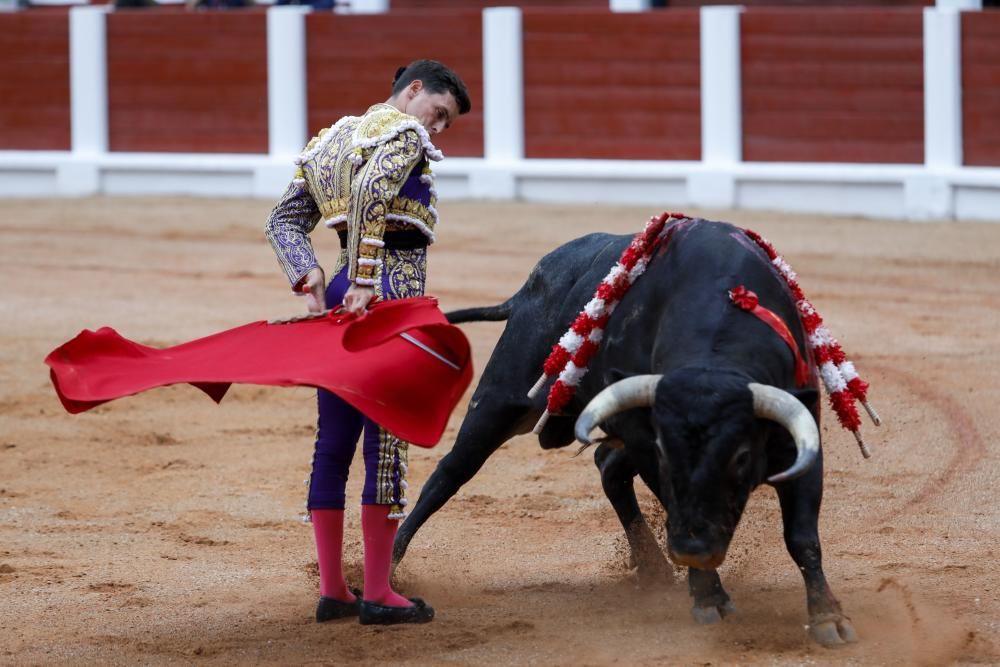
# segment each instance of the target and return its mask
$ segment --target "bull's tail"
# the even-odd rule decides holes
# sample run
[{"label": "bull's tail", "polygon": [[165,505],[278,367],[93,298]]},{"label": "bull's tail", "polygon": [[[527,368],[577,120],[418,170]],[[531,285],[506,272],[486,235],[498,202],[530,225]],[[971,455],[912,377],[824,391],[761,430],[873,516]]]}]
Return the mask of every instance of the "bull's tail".
[{"label": "bull's tail", "polygon": [[484,307],[477,307],[447,312],[445,315],[449,323],[454,324],[467,322],[490,321],[505,321],[510,317],[513,298],[499,305]]}]

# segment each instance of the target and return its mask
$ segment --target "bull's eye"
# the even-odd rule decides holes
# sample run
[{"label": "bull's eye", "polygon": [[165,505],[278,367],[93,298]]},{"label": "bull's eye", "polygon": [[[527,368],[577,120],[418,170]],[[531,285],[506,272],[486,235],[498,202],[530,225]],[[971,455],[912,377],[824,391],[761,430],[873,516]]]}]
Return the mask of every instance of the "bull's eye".
[{"label": "bull's eye", "polygon": [[751,462],[751,456],[749,448],[741,448],[733,457],[731,461],[731,467],[734,473],[739,476],[746,474]]}]

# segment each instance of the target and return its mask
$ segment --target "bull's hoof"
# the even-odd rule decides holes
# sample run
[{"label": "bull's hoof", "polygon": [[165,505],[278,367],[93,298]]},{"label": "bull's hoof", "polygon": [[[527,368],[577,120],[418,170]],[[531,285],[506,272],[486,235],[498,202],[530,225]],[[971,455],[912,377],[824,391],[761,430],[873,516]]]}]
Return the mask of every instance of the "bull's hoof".
[{"label": "bull's hoof", "polygon": [[843,616],[831,617],[827,616],[809,624],[809,634],[812,639],[821,645],[828,648],[834,648],[858,641],[858,636],[849,619]]},{"label": "bull's hoof", "polygon": [[655,537],[642,517],[638,517],[626,533],[629,543],[629,566],[635,573],[640,585],[647,586],[656,586],[673,580],[673,569],[669,564]]},{"label": "bull's hoof", "polygon": [[696,606],[692,607],[691,614],[695,622],[700,625],[710,625],[719,623],[724,618],[735,613],[736,609],[732,601],[728,600],[722,604],[717,606]]},{"label": "bull's hoof", "polygon": [[637,579],[640,585],[644,586],[660,586],[673,581],[673,573],[666,560],[660,552],[655,554],[644,554],[639,558],[634,570]]}]

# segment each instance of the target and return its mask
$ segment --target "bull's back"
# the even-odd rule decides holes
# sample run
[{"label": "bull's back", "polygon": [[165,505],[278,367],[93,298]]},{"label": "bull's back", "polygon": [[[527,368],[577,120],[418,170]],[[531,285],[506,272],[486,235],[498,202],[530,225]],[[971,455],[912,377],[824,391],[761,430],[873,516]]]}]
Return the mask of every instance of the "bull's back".
[{"label": "bull's back", "polygon": [[497,308],[507,313],[507,324],[484,371],[480,389],[515,400],[522,400],[540,372],[545,359],[552,347],[564,333],[631,240],[631,236],[594,233],[573,240],[552,251],[540,260],[518,292],[506,303]]},{"label": "bull's back", "polygon": [[548,348],[563,334],[586,303],[592,298],[597,286],[615,264],[631,240],[632,236],[593,233],[568,242],[545,256],[540,260],[515,298],[510,322],[516,325],[522,319],[524,327],[517,327],[525,333],[530,327],[531,337],[544,341],[543,345]]},{"label": "bull's back", "polygon": [[713,368],[727,364],[765,375],[792,357],[787,345],[765,324],[752,315],[734,306],[729,297],[729,290],[741,285],[758,294],[761,305],[775,312],[786,322],[803,350],[803,334],[792,295],[763,252],[741,229],[726,223],[702,220],[688,220],[678,224],[669,241],[658,249],[643,276],[638,279],[611,318],[605,344],[612,363],[639,363],[642,372],[668,372],[672,369],[691,366]]}]

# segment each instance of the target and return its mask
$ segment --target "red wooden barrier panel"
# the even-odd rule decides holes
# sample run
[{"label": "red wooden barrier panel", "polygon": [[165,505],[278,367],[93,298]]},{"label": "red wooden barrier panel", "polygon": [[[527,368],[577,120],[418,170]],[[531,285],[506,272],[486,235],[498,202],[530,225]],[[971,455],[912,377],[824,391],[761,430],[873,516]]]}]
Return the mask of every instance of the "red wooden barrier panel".
[{"label": "red wooden barrier panel", "polygon": [[70,125],[69,34],[68,14],[63,12],[22,12],[18,13],[0,13],[0,150],[69,150],[71,146]]},{"label": "red wooden barrier panel", "polygon": [[525,151],[529,158],[615,158],[673,160],[700,160],[700,69],[698,12],[690,10],[657,11],[644,14],[617,14],[606,11],[565,11],[537,9],[523,12],[525,107]]},{"label": "red wooden barrier panel", "polygon": [[397,68],[417,59],[426,58],[437,60],[454,69],[468,86],[473,110],[458,119],[451,128],[434,138],[434,143],[448,156],[483,156],[482,18],[479,11],[441,11],[395,12],[381,15],[339,15],[328,13],[311,13],[307,17],[308,126],[312,134],[328,126],[344,115],[360,115],[373,103],[385,101],[391,94],[391,83]]},{"label": "red wooden barrier panel", "polygon": [[181,13],[151,9],[112,12],[107,17],[109,121],[109,145],[111,151],[266,153],[268,149],[266,17],[262,11],[236,11]]},{"label": "red wooden barrier panel", "polygon": [[963,142],[964,164],[982,166],[1000,166],[1000,13],[996,10],[962,14],[962,75],[963,97]]},{"label": "red wooden barrier panel", "polygon": [[749,9],[741,15],[743,130],[743,159],[749,161],[853,162],[870,163],[923,163],[923,77],[922,10],[814,9],[807,10]]}]

